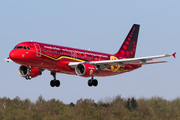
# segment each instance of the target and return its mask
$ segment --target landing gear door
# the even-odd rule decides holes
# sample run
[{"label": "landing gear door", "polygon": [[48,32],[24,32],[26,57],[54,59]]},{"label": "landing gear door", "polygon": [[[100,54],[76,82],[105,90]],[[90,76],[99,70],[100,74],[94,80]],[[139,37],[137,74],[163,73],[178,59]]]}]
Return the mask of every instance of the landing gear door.
[{"label": "landing gear door", "polygon": [[36,51],[36,55],[37,57],[41,57],[41,48],[39,44],[35,43],[34,43]]}]

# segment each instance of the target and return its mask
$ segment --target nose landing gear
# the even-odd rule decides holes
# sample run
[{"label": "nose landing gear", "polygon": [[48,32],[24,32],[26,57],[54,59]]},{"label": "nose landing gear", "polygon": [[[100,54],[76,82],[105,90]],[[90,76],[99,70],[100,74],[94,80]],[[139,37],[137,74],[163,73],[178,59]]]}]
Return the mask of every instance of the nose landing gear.
[{"label": "nose landing gear", "polygon": [[31,67],[27,67],[27,72],[26,77],[25,75],[26,80],[30,80],[31,79],[30,70],[31,72]]},{"label": "nose landing gear", "polygon": [[91,88],[92,84],[93,86],[97,86],[98,85],[98,81],[97,80],[93,78],[95,76],[92,76],[92,78],[88,80],[88,84]]},{"label": "nose landing gear", "polygon": [[60,86],[60,81],[58,80],[56,80],[56,72],[51,72],[51,74],[53,77],[55,79],[50,81],[50,86],[53,87],[55,86],[58,87]]}]

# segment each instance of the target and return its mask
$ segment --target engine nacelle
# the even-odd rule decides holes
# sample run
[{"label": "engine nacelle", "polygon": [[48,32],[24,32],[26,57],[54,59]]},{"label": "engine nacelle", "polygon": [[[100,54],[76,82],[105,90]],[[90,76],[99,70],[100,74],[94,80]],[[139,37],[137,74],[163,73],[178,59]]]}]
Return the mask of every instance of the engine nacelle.
[{"label": "engine nacelle", "polygon": [[[31,68],[30,72],[31,78],[37,77],[37,76],[42,74],[42,73],[38,68],[32,67],[34,68]],[[19,74],[23,77],[25,78],[27,74],[27,66],[22,65],[22,66],[19,67]]]},{"label": "engine nacelle", "polygon": [[77,75],[84,76],[85,77],[89,77],[93,76],[98,73],[98,68],[97,70],[96,66],[89,64],[85,63],[81,63],[79,64],[75,67],[75,71]]}]

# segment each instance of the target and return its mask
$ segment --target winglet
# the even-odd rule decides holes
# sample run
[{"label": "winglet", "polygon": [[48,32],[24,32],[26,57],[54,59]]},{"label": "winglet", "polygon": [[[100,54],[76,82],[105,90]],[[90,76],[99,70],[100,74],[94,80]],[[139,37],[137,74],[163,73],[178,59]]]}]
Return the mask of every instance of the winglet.
[{"label": "winglet", "polygon": [[4,60],[8,62],[12,62],[12,61],[9,57],[6,59]]},{"label": "winglet", "polygon": [[176,55],[176,52],[171,55],[175,58],[176,58],[175,53]]}]

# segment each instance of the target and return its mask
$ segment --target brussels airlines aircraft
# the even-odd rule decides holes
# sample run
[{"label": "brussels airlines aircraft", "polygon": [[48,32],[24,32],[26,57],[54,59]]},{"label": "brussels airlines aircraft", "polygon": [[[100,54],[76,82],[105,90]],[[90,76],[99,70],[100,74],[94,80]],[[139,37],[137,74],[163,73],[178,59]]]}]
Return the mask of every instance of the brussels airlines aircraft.
[{"label": "brussels airlines aircraft", "polygon": [[90,51],[61,46],[54,45],[36,42],[23,42],[16,45],[14,49],[10,52],[9,57],[5,60],[9,61],[13,61],[21,65],[19,68],[19,74],[28,80],[42,74],[45,69],[49,70],[54,79],[50,81],[50,84],[53,88],[54,86],[59,87],[60,85],[60,81],[56,79],[56,73],[62,73],[82,76],[83,77],[92,77],[88,81],[88,86],[98,86],[98,81],[93,76],[110,76],[119,74],[131,71],[141,67],[143,65],[147,64],[162,63],[167,61],[151,62],[147,62],[154,59],[172,56],[176,57],[175,56],[176,53],[172,54],[168,54],[155,56],[146,57],[134,58],[136,49],[139,29],[141,25],[134,24],[128,34],[118,52],[114,54],[109,54]]}]

